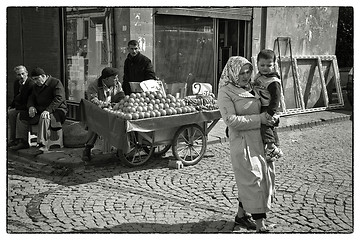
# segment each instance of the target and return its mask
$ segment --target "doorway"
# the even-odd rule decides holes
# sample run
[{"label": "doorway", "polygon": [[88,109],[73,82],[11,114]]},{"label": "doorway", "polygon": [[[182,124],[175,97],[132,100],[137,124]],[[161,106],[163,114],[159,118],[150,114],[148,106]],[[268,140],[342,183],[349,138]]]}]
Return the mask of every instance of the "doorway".
[{"label": "doorway", "polygon": [[228,60],[231,56],[242,56],[249,59],[250,57],[250,34],[248,34],[249,30],[249,21],[240,20],[224,19],[218,19],[218,47],[217,45],[218,53],[217,82],[219,81],[222,71],[226,64]]}]

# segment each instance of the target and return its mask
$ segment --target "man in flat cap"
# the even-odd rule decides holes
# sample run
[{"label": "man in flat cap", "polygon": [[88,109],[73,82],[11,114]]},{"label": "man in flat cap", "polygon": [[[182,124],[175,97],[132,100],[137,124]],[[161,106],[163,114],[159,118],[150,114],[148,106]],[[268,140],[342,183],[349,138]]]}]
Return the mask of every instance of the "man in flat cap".
[{"label": "man in flat cap", "polygon": [[[107,106],[114,102],[118,102],[125,97],[125,95],[118,77],[119,77],[119,71],[115,68],[107,67],[102,70],[102,73],[100,77],[89,85],[86,94],[86,98],[93,103],[101,107]],[[89,162],[91,159],[91,150],[94,146],[95,143],[98,136],[94,131],[88,130],[85,146],[82,157],[82,161]]]},{"label": "man in flat cap", "polygon": [[31,94],[27,102],[27,112],[23,112],[18,115],[17,124],[16,137],[20,139],[19,143],[11,149],[16,150],[23,149],[29,147],[28,142],[28,136],[27,134],[29,125],[37,125],[38,129],[37,134],[37,143],[41,150],[45,150],[46,143],[50,137],[51,129],[55,131],[61,128],[66,118],[67,108],[64,87],[60,80],[46,74],[44,70],[38,67],[32,70],[31,75],[35,83]]}]

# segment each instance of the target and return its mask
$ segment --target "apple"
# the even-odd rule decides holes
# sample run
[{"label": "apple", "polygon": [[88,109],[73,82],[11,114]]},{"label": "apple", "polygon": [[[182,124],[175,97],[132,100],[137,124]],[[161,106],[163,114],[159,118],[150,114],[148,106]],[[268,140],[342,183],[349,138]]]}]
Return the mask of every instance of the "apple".
[{"label": "apple", "polygon": [[170,108],[166,108],[168,109],[165,109],[166,113],[166,115],[172,115],[172,110]]},{"label": "apple", "polygon": [[137,113],[132,113],[132,119],[137,120],[135,119],[139,119],[139,114]]},{"label": "apple", "polygon": [[156,117],[157,116],[155,112],[154,111],[150,111],[150,117]]},{"label": "apple", "polygon": [[156,116],[156,117],[160,117],[161,115],[160,111],[158,110],[154,110],[154,112]]},{"label": "apple", "polygon": [[145,113],[143,112],[139,112],[138,111],[139,119],[143,119],[145,115]]},{"label": "apple", "polygon": [[124,115],[124,118],[127,120],[131,120],[132,118],[132,114],[128,113]]},{"label": "apple", "polygon": [[167,114],[167,113],[164,109],[160,109],[159,111],[161,115],[162,116],[166,116]]},{"label": "apple", "polygon": [[149,100],[155,99],[155,95],[152,93],[150,93],[148,97],[151,99]]},{"label": "apple", "polygon": [[150,118],[151,116],[150,112],[148,111],[146,111],[144,115],[144,118]]},{"label": "apple", "polygon": [[143,107],[139,106],[136,108],[137,113],[138,112],[142,112],[144,110]]}]

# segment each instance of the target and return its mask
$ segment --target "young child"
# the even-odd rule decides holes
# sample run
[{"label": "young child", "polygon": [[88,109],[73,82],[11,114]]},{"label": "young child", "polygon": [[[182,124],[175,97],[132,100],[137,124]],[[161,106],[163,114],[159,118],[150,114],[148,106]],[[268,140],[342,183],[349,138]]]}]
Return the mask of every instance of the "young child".
[{"label": "young child", "polygon": [[276,72],[275,65],[276,58],[275,53],[271,50],[267,49],[263,49],[258,53],[257,60],[258,72],[254,78],[253,83],[254,89],[258,94],[260,96],[262,105],[261,112],[266,112],[269,120],[272,120],[273,126],[261,125],[261,132],[263,140],[265,144],[265,155],[267,161],[273,161],[282,156],[283,154],[279,146],[279,141],[277,133],[276,128],[279,124],[279,117],[276,113],[279,107],[281,96],[281,83],[279,74]]}]

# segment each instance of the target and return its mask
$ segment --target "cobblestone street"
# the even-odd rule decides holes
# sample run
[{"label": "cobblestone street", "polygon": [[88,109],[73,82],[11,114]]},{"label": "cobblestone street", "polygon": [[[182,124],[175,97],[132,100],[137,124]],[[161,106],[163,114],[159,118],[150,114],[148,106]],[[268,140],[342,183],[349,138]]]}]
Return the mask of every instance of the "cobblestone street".
[{"label": "cobblestone street", "polygon": [[[127,233],[252,233],[252,231],[233,224],[237,208],[237,191],[229,157],[228,143],[209,145],[205,157],[196,165],[177,170],[168,168],[167,159],[155,159],[144,166],[132,168],[125,167],[114,160],[99,166],[78,167],[65,174],[61,169],[41,169],[41,163],[33,163],[19,160],[17,156],[8,155],[7,233],[102,232]],[[279,135],[285,156],[277,162],[277,190],[273,210],[269,212],[267,222],[273,233],[353,233],[353,195],[352,122],[348,120],[304,129],[280,132]]]}]

